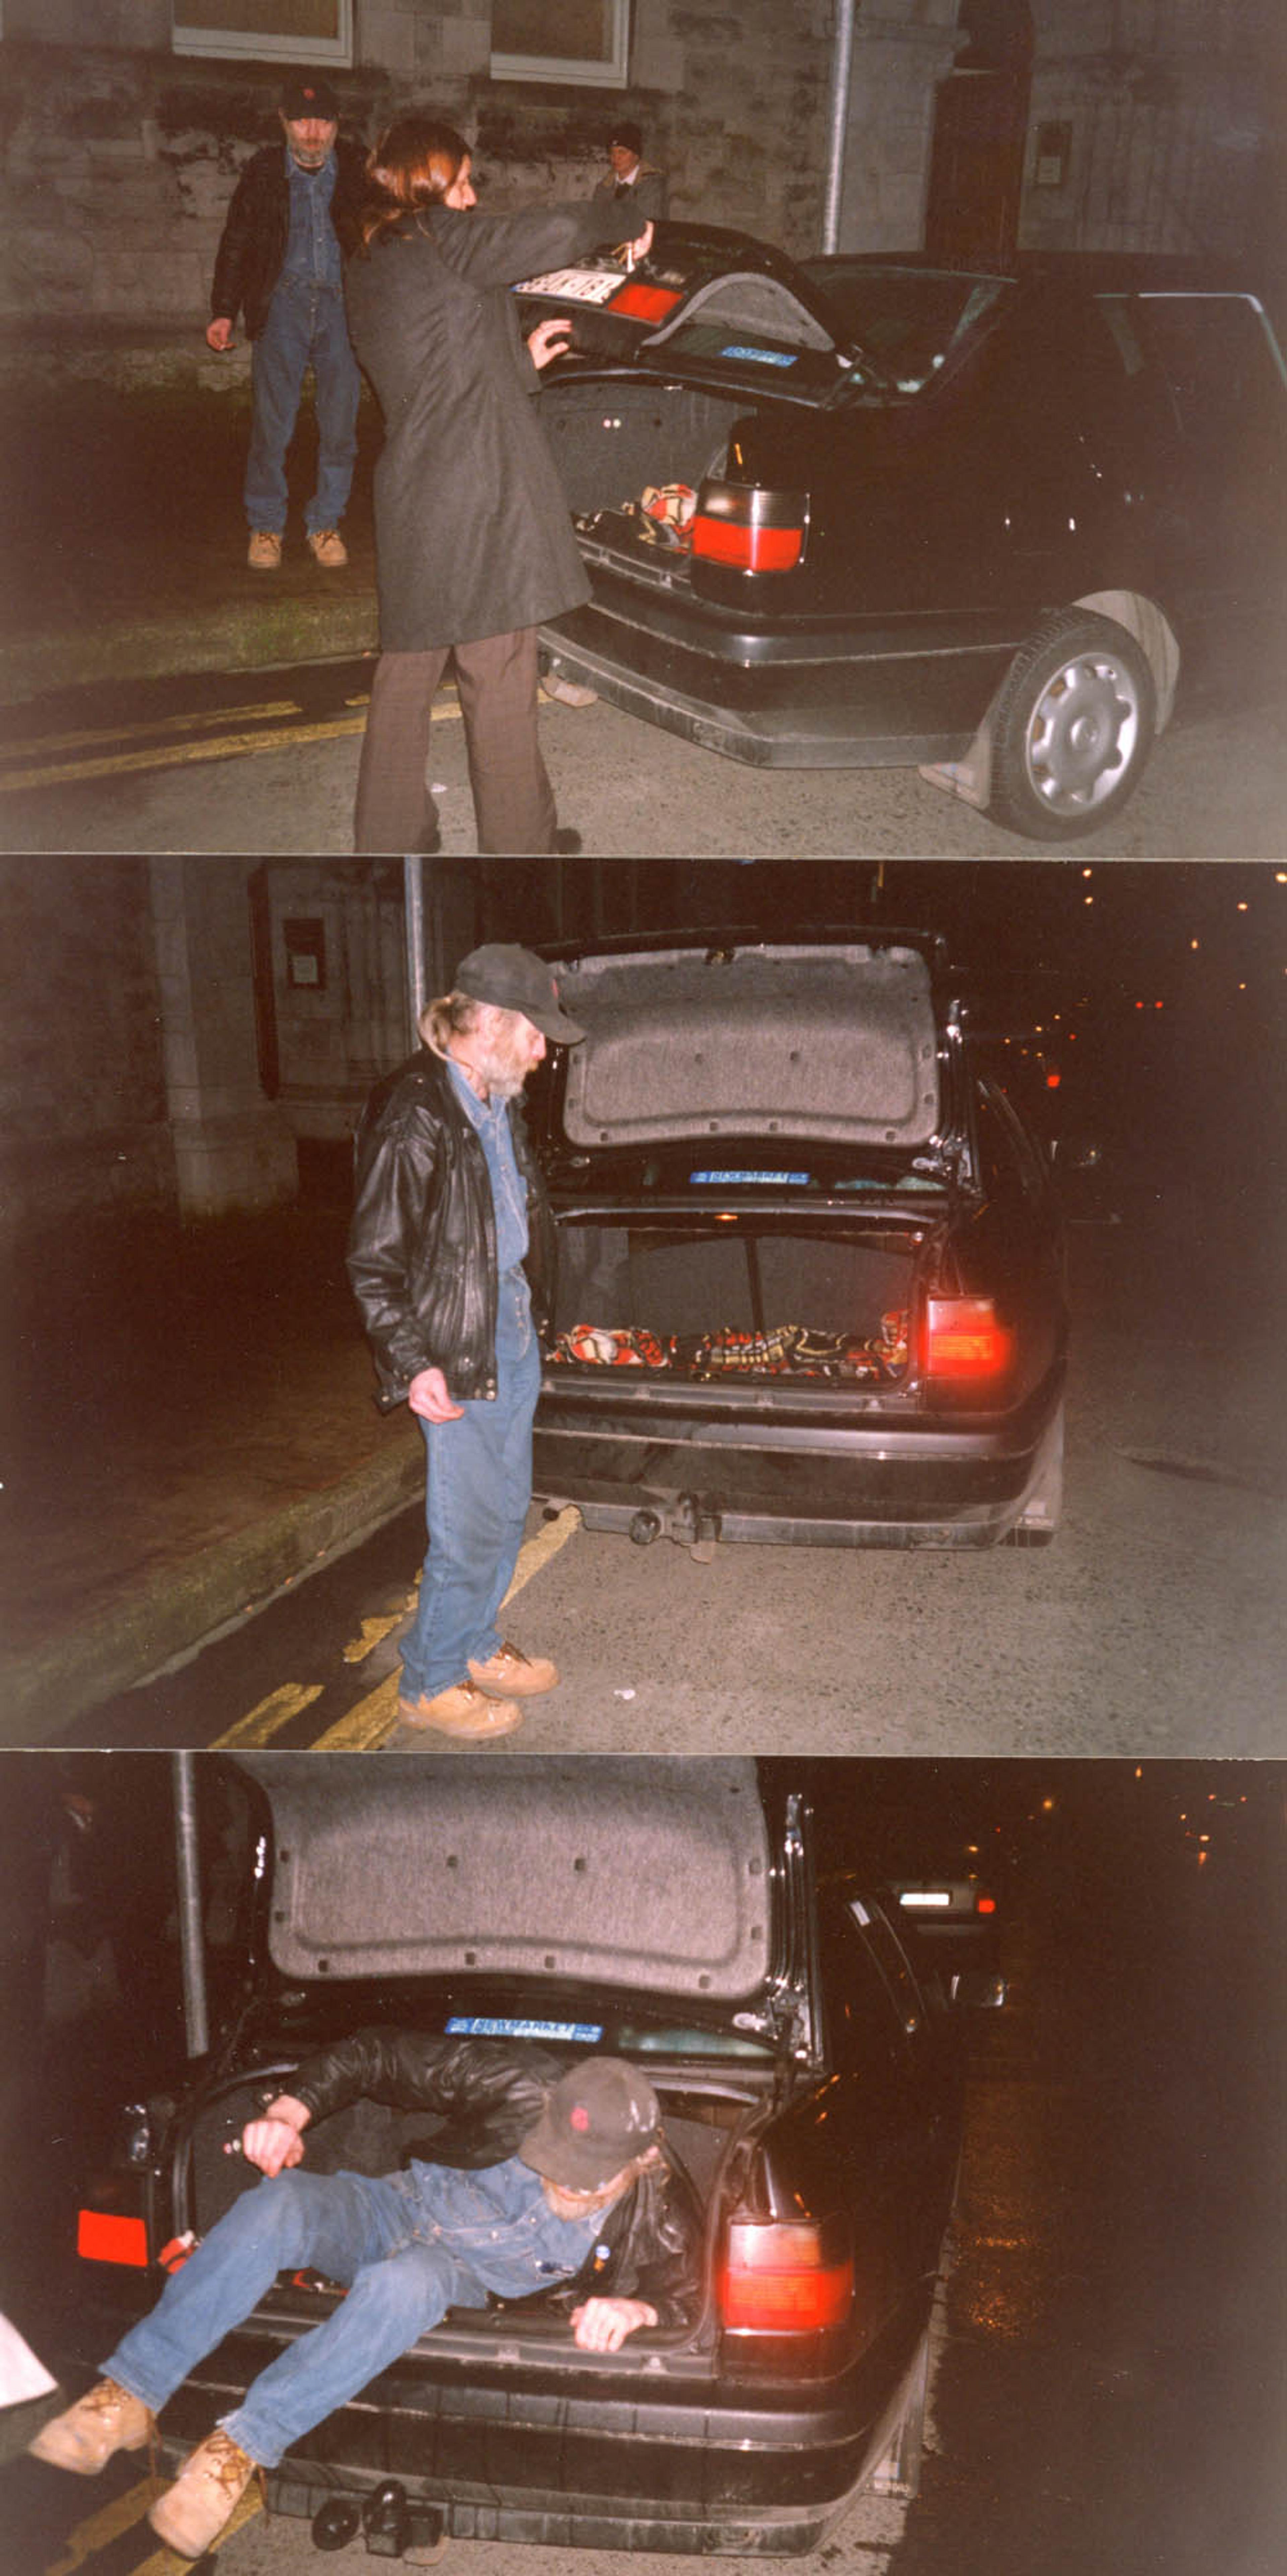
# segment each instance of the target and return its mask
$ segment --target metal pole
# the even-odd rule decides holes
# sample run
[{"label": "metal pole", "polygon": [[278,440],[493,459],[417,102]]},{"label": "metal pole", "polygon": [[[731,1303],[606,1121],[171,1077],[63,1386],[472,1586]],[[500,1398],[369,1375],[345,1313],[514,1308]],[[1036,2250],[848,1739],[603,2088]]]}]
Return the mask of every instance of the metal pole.
[{"label": "metal pole", "polygon": [[404,911],[407,988],[410,1025],[410,1043],[413,1050],[419,1043],[419,1018],[428,998],[426,977],[423,857],[409,854],[404,856]]},{"label": "metal pole", "polygon": [[850,97],[854,21],[858,0],[837,0],[837,19],[829,112],[828,156],[821,249],[826,254],[834,253],[838,246],[846,142]]},{"label": "metal pole", "polygon": [[209,2037],[202,1920],[195,1758],[191,1751],[174,1753],[172,1763],[174,1791],[179,1918],[187,2052],[193,2059],[208,2053]]}]

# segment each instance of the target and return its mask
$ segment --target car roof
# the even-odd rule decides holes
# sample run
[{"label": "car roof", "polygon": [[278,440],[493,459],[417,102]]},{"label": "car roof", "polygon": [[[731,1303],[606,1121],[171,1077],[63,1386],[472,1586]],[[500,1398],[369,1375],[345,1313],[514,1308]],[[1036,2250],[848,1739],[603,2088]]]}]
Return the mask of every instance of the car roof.
[{"label": "car roof", "polygon": [[769,1971],[770,1940],[768,1832],[754,1763],[747,1759],[511,1757],[501,1764],[466,1763],[449,1756],[355,1762],[351,1756],[262,1753],[235,1757],[268,1794],[274,1823],[269,1952],[276,1967],[292,1981],[479,1975],[555,1977],[562,1982],[719,2002],[756,1995]]}]

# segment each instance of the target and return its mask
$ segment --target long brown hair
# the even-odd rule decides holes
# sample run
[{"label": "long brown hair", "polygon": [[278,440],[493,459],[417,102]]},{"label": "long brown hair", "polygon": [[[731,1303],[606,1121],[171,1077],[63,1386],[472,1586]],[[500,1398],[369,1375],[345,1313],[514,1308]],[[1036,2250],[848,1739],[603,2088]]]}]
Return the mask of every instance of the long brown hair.
[{"label": "long brown hair", "polygon": [[431,115],[411,113],[393,122],[368,154],[366,168],[369,194],[360,216],[361,243],[364,251],[404,215],[442,201],[470,154],[470,147],[455,128]]}]

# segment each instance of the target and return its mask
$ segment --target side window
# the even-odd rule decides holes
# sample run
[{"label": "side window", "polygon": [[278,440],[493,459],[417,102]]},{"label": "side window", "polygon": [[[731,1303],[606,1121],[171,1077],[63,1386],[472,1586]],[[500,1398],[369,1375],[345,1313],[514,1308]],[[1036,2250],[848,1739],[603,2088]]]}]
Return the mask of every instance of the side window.
[{"label": "side window", "polygon": [[1004,1204],[1025,1195],[1035,1198],[1041,1186],[1042,1177],[1025,1134],[1003,1097],[989,1082],[979,1085],[976,1123],[981,1179],[988,1198]]},{"label": "side window", "polygon": [[1166,378],[1184,435],[1200,448],[1220,451],[1247,434],[1287,439],[1287,387],[1278,353],[1263,314],[1248,297],[1217,295],[1146,295],[1137,300],[1141,327]]},{"label": "side window", "polygon": [[[905,2065],[908,2042],[925,2020],[922,2000],[896,1942],[880,1918],[854,1900],[836,1901],[830,1927],[830,1972],[827,1979],[830,2049],[840,2070],[862,2076],[865,2085],[896,2080]],[[895,1954],[894,1962],[883,1955],[887,1949]]]}]

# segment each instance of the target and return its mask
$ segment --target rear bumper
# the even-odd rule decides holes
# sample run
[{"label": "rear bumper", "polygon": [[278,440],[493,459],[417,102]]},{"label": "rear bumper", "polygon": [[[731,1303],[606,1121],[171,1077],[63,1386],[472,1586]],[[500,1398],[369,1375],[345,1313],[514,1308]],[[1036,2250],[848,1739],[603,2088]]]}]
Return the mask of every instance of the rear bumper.
[{"label": "rear bumper", "polygon": [[[627,2381],[615,2364],[551,2369],[515,2349],[509,2367],[445,2367],[428,2339],[293,2449],[267,2482],[271,2510],[310,2517],[336,2493],[364,2500],[389,2479],[398,2481],[410,2505],[455,2538],[699,2554],[797,2554],[813,2548],[871,2478],[897,2427],[914,2354],[883,2351],[820,2386],[759,2391],[704,2377],[667,2355],[643,2357]],[[281,2347],[278,2333],[259,2333],[253,2324],[235,2335],[169,2403],[161,2431],[169,2465],[237,2402],[247,2383]]]},{"label": "rear bumper", "polygon": [[1001,1425],[905,1428],[889,1421],[874,1429],[768,1427],[746,1420],[725,1423],[590,1419],[549,1394],[538,1409],[534,1443],[534,1492],[551,1510],[575,1503],[587,1527],[630,1534],[640,1543],[665,1535],[683,1544],[728,1541],[899,1549],[992,1547],[1004,1540],[1022,1514],[1044,1432],[1056,1409],[1059,1387],[1049,1384],[1036,1400]]},{"label": "rear bumper", "polygon": [[642,589],[617,581],[598,590],[593,601],[541,630],[541,641],[554,671],[595,689],[608,702],[710,750],[755,766],[812,768],[912,766],[964,758],[1012,657],[1016,641],[984,631],[984,620],[953,629],[946,620],[891,622],[860,631],[782,635],[746,632],[685,596],[655,601]]}]

